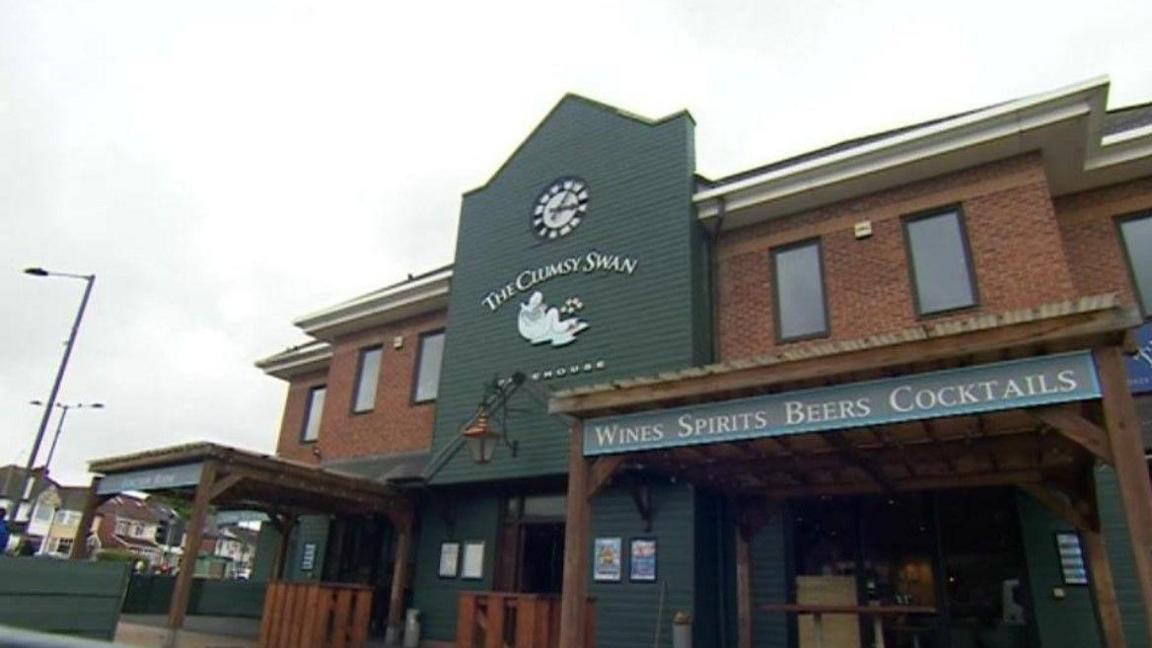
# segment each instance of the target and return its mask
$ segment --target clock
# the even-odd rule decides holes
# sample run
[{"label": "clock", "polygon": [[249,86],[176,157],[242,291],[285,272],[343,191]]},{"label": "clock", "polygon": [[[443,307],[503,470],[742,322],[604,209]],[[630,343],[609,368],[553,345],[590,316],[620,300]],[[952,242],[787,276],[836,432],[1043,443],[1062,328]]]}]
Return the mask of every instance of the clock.
[{"label": "clock", "polygon": [[581,223],[587,212],[589,193],[587,183],[582,179],[570,176],[557,179],[548,185],[541,193],[534,204],[532,218],[532,225],[535,232],[541,239],[550,240],[567,235]]}]

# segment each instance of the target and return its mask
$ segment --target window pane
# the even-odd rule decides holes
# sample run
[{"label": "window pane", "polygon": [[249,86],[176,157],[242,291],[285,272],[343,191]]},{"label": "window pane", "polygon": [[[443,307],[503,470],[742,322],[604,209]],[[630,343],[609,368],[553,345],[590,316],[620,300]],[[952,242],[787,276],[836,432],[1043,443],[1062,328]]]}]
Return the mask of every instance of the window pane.
[{"label": "window pane", "polygon": [[422,337],[421,342],[420,358],[416,381],[415,401],[420,402],[434,399],[437,397],[444,342],[444,333],[429,334]]},{"label": "window pane", "polygon": [[957,213],[950,212],[907,222],[907,231],[920,313],[927,314],[975,305],[975,295],[960,220]]},{"label": "window pane", "polygon": [[312,389],[309,393],[309,399],[307,407],[305,427],[302,436],[302,440],[307,441],[314,441],[318,438],[319,430],[319,426],[324,405],[326,393],[326,387],[318,387]]},{"label": "window pane", "polygon": [[361,351],[360,371],[357,383],[357,390],[355,400],[354,411],[361,412],[370,410],[374,407],[382,352],[382,348],[376,348]]},{"label": "window pane", "polygon": [[825,333],[828,329],[825,309],[823,280],[821,275],[820,252],[818,244],[814,243],[775,252],[775,270],[778,314],[780,326],[780,339],[786,339]]},{"label": "window pane", "polygon": [[1152,314],[1152,214],[1142,217],[1125,221],[1121,225],[1123,237],[1136,286],[1137,295],[1142,305],[1145,314]]}]

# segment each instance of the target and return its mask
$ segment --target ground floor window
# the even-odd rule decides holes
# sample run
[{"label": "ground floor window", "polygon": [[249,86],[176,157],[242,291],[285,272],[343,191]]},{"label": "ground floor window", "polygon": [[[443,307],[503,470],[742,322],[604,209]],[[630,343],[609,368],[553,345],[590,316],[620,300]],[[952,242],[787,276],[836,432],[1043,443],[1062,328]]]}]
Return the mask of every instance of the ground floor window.
[{"label": "ground floor window", "polygon": [[[913,606],[934,609],[936,613],[914,613],[884,617],[827,616],[822,632],[826,642],[835,636],[844,646],[882,645],[890,648],[1028,646],[1026,602],[1021,599],[1026,580],[1025,561],[1014,497],[1010,490],[989,489],[885,496],[819,498],[798,501],[793,508],[794,581],[792,594],[798,604]],[[800,648],[812,634],[812,618],[801,616],[796,623]]]}]

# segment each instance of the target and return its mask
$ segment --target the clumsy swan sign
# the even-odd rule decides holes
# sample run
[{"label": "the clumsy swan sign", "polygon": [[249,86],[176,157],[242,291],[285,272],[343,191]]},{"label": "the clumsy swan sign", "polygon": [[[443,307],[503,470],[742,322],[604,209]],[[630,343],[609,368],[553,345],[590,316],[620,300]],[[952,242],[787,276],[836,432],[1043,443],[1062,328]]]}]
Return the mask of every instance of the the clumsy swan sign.
[{"label": "the clumsy swan sign", "polygon": [[709,405],[650,411],[628,415],[590,419],[584,423],[584,455],[598,455],[858,427],[1098,398],[1100,391],[1095,365],[1089,352],[1075,352],[864,382],[727,401]]}]

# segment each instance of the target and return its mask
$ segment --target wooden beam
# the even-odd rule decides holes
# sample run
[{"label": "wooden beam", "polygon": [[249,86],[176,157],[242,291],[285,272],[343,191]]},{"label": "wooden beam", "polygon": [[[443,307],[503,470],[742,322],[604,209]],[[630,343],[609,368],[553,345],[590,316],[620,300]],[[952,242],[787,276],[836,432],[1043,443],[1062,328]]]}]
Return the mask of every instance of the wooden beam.
[{"label": "wooden beam", "polygon": [[583,455],[583,422],[575,421],[570,431],[569,460],[562,596],[559,642],[559,648],[583,648],[587,645],[586,630],[588,585],[591,547],[589,546],[591,519],[591,503],[588,497],[590,478],[588,462]]},{"label": "wooden beam", "polygon": [[864,457],[858,449],[840,433],[830,432],[821,436],[843,454],[847,460],[861,470],[870,479],[887,492],[895,492],[895,488],[889,478],[885,475],[880,467]]},{"label": "wooden beam", "polygon": [[1046,407],[1029,408],[1027,411],[1038,420],[1108,464],[1113,464],[1113,456],[1106,431],[1080,414],[1074,406],[1052,406]]},{"label": "wooden beam", "polygon": [[186,613],[192,583],[213,487],[216,481],[217,465],[215,461],[207,461],[203,466],[199,482],[196,489],[192,512],[186,528],[183,552],[171,599],[168,617],[169,640],[174,642],[177,633],[182,627]]},{"label": "wooden beam", "polygon": [[617,455],[612,455],[602,456],[594,460],[591,465],[587,495],[587,498],[591,499],[601,491],[624,462],[628,455],[622,454]]},{"label": "wooden beam", "polygon": [[1126,367],[1120,347],[1097,348],[1094,353],[1099,374],[1105,420],[1122,502],[1134,556],[1134,566],[1143,599],[1149,644],[1152,645],[1152,481],[1149,476],[1135,403],[1129,390]]},{"label": "wooden beam", "polygon": [[1099,523],[1089,515],[1085,514],[1067,494],[1055,491],[1051,488],[1043,484],[1021,484],[1020,488],[1028,493],[1039,503],[1055,515],[1072,525],[1080,531],[1099,531]]},{"label": "wooden beam", "polygon": [[[1017,485],[1043,482],[1043,476],[1040,470],[1031,469],[983,473],[959,474],[935,477],[922,477],[892,480],[896,491],[900,492],[957,488],[969,488]],[[807,497],[823,495],[844,495],[882,493],[882,489],[871,482],[837,483],[811,483],[805,486],[789,487],[769,487],[759,494],[774,498]]]},{"label": "wooden beam", "polygon": [[1127,644],[1123,628],[1121,613],[1115,588],[1114,580],[1103,534],[1099,531],[1088,529],[1081,532],[1097,606],[1101,628],[1105,641],[1105,648],[1126,648]]},{"label": "wooden beam", "polygon": [[[74,537],[69,557],[75,560],[82,560],[88,557],[87,539],[94,519],[96,510],[105,500],[97,493],[101,477],[93,477],[87,495],[83,512]],[[1,553],[4,548],[0,548]]]},{"label": "wooden beam", "polygon": [[913,342],[902,342],[855,351],[712,373],[670,381],[554,398],[549,401],[549,413],[594,413],[616,408],[631,411],[648,408],[679,399],[712,399],[734,392],[745,392],[809,380],[844,376],[957,357],[958,348],[969,354],[1017,348],[1023,345],[1048,344],[1065,341],[1097,339],[1106,336],[1121,336],[1125,330],[1140,325],[1142,320],[1134,309],[1111,308],[1102,310],[929,338]]},{"label": "wooden beam", "polygon": [[209,501],[214,501],[245,478],[243,474],[229,474],[219,479],[213,486],[212,485]]},{"label": "wooden beam", "polygon": [[412,541],[412,518],[410,514],[406,522],[394,527],[397,537],[394,553],[394,565],[388,612],[388,632],[394,639],[398,643],[403,633],[404,613],[404,593],[408,584],[410,568]]}]

